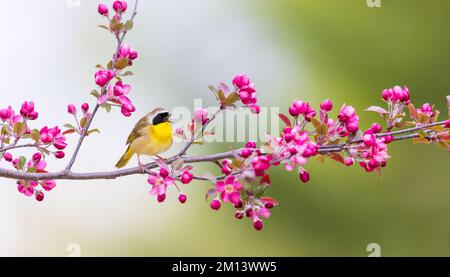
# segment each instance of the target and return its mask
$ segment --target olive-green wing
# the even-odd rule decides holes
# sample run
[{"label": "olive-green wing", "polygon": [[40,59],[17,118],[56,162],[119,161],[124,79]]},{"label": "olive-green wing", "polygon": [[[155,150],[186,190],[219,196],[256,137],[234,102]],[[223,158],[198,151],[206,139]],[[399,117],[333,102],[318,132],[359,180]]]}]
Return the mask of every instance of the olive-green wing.
[{"label": "olive-green wing", "polygon": [[147,118],[147,115],[139,120],[133,129],[128,137],[126,144],[130,144],[133,141],[141,136],[142,136],[142,130],[149,125]]}]

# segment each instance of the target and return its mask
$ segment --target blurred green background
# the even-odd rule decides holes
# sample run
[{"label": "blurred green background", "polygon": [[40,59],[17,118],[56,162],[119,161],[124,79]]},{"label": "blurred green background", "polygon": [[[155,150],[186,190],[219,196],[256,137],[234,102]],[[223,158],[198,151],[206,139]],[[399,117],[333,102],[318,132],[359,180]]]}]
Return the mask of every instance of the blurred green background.
[{"label": "blurred green background", "polygon": [[[380,96],[382,89],[398,85],[408,84],[415,106],[429,101],[445,112],[445,96],[450,94],[450,38],[448,30],[450,23],[450,0],[381,0],[382,8],[369,8],[364,0],[279,0],[275,1],[241,0],[196,0],[174,1],[152,0],[142,1],[134,30],[126,39],[141,54],[134,70],[132,99],[137,103],[138,113],[131,119],[124,119],[117,111],[109,115],[101,113],[93,124],[102,129],[102,134],[88,139],[75,170],[110,169],[121,152],[126,134],[141,114],[157,105],[171,108],[183,105],[192,108],[192,98],[203,98],[206,105],[214,104],[206,89],[208,85],[230,80],[236,73],[247,72],[257,85],[261,106],[278,106],[284,111],[295,98],[316,104],[330,96],[338,108],[343,102],[355,106],[360,114],[362,129],[379,120],[378,115],[362,112],[369,105],[381,105]],[[274,209],[262,232],[255,232],[248,220],[236,221],[231,206],[214,213],[204,201],[204,194],[211,184],[196,182],[184,188],[189,197],[186,205],[178,205],[175,190],[161,206],[147,194],[149,189],[144,177],[135,176],[113,181],[69,182],[61,181],[42,203],[22,197],[11,180],[2,180],[0,199],[0,255],[68,255],[66,248],[69,243],[79,243],[82,256],[365,256],[368,243],[379,243],[382,256],[450,256],[450,184],[448,176],[450,158],[447,152],[433,146],[415,145],[407,141],[390,145],[391,160],[382,177],[366,173],[357,166],[347,168],[328,160],[323,165],[312,159],[306,167],[311,172],[311,182],[303,185],[295,174],[279,170],[273,172],[270,195],[279,200],[281,205]],[[96,1],[81,1],[80,8],[67,8],[65,1],[56,2],[48,0],[40,3],[44,16],[30,13],[15,15],[21,25],[4,36],[9,42],[2,51],[26,51],[25,57],[8,56],[9,69],[0,71],[4,82],[23,75],[30,61],[44,71],[27,82],[12,82],[7,89],[23,96],[0,95],[1,106],[11,103],[17,106],[23,99],[34,99],[43,109],[39,123],[52,122],[59,125],[71,119],[61,116],[67,102],[93,101],[87,95],[92,87],[93,65],[109,58],[114,41],[103,31],[94,28],[103,21],[96,14]],[[228,149],[228,143],[192,149],[197,154]],[[32,35],[43,26],[49,27],[43,37]],[[23,5],[37,5],[30,1],[16,1]],[[63,164],[55,162],[53,169]]]}]

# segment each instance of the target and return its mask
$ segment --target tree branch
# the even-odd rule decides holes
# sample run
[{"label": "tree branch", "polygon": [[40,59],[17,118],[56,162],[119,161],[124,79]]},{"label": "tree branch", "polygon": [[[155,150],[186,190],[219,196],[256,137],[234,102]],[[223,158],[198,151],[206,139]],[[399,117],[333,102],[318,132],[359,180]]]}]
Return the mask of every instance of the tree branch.
[{"label": "tree branch", "polygon": [[[137,166],[131,168],[112,171],[81,173],[77,173],[65,170],[59,172],[49,173],[28,173],[0,168],[0,177],[11,179],[30,180],[83,180],[106,179],[115,179],[121,177],[133,175],[142,175],[142,171],[141,167]],[[213,162],[224,159],[233,158],[243,149],[239,149],[230,151],[202,156],[190,156],[182,158],[186,164],[193,163]],[[393,141],[399,141],[419,137],[419,133],[406,134],[411,132],[445,124],[445,121],[402,130],[380,134],[379,137],[387,136],[393,134],[403,134],[405,135],[394,136]],[[319,154],[325,155],[331,153],[335,153],[344,151],[348,148],[349,144],[354,144],[361,143],[360,139],[334,145],[319,146]],[[166,163],[170,164],[179,159],[180,159],[180,152],[166,160]],[[145,166],[146,170],[156,168],[159,166],[155,161]],[[197,180],[203,180],[206,178],[196,177]]]},{"label": "tree branch", "polygon": [[[95,116],[99,108],[100,107],[98,103],[96,103],[95,107],[84,128],[83,129],[79,139],[78,143],[74,152],[67,166],[66,167],[65,171],[70,171],[77,157],[79,151],[86,135]],[[122,34],[122,36],[117,38],[117,44],[116,51],[113,58],[111,71],[112,70],[114,70],[117,59],[120,49],[121,46],[125,37],[128,32],[124,31]],[[136,0],[135,3],[132,15],[130,19],[132,22],[137,14],[137,9],[139,0]],[[107,88],[109,84],[109,80],[108,83],[104,85],[102,93],[106,93]]]}]

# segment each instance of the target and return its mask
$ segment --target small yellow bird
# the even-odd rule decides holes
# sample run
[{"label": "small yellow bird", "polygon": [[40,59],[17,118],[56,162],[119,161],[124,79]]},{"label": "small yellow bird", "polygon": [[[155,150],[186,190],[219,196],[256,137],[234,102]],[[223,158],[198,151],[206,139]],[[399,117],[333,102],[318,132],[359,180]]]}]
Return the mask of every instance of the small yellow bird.
[{"label": "small yellow bird", "polygon": [[140,119],[131,132],[126,143],[128,147],[126,151],[117,163],[115,167],[120,168],[125,166],[134,154],[137,154],[139,165],[143,166],[140,160],[140,155],[158,156],[158,154],[166,151],[171,147],[173,140],[173,133],[170,120],[169,121],[171,114],[162,108],[157,108],[149,113],[141,119]]}]

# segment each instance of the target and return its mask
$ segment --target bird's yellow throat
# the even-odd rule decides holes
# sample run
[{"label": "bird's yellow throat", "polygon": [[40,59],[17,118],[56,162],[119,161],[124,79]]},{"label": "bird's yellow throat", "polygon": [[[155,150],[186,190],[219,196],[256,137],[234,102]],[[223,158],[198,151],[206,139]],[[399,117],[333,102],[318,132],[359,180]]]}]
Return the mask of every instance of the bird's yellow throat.
[{"label": "bird's yellow throat", "polygon": [[150,125],[149,127],[149,131],[148,135],[155,143],[166,144],[172,141],[172,129],[169,121],[155,125]]}]

